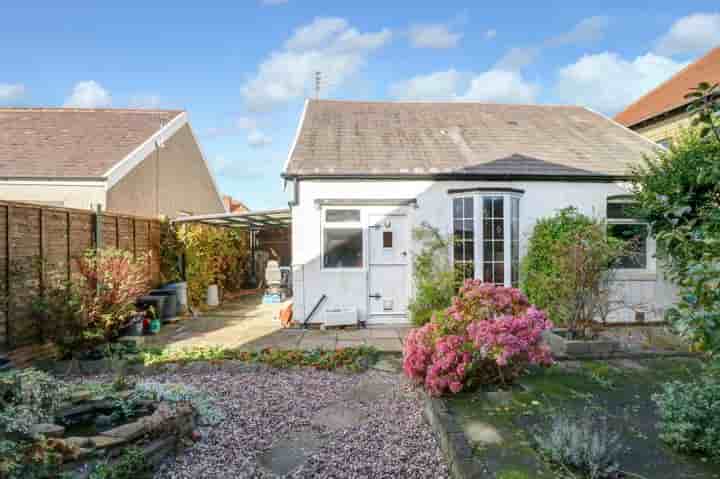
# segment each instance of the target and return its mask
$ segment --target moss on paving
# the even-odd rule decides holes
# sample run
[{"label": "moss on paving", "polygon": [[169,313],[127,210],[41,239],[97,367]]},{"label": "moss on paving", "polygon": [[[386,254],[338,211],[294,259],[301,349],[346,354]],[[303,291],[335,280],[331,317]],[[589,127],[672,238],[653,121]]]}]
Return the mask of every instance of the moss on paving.
[{"label": "moss on paving", "polygon": [[520,381],[523,387],[514,389],[499,400],[494,400],[483,392],[466,392],[447,399],[448,407],[461,425],[479,420],[496,428],[504,443],[496,445],[474,445],[474,458],[484,464],[490,476],[499,479],[557,478],[557,472],[538,457],[531,444],[534,431],[546,424],[549,419],[562,412],[573,414],[599,414],[608,417],[609,426],[621,434],[625,450],[620,460],[622,469],[649,479],[720,478],[720,465],[695,457],[682,456],[668,449],[659,439],[656,432],[657,412],[651,396],[660,389],[662,383],[675,379],[683,380],[693,378],[701,368],[699,362],[692,359],[653,359],[624,363],[620,361],[592,361],[559,365],[546,369],[536,369]]}]

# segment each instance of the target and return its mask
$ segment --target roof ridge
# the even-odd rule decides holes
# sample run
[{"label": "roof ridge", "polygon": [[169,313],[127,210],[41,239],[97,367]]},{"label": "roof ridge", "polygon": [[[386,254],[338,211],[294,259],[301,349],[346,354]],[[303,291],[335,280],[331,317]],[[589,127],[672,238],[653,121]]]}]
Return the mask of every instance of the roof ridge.
[{"label": "roof ridge", "polygon": [[469,100],[366,100],[344,99],[327,99],[307,98],[307,101],[314,103],[364,103],[387,104],[420,104],[461,105],[465,104],[488,105],[506,107],[518,107],[522,106],[527,107],[541,107],[564,108],[572,108],[583,109],[582,105],[564,104],[540,103],[510,103],[488,102]]},{"label": "roof ridge", "polygon": [[187,111],[183,109],[154,109],[132,108],[93,108],[71,107],[61,107],[43,106],[41,107],[0,107],[0,112],[15,112],[24,111],[47,112],[96,112],[119,113],[145,113],[149,114],[154,113],[174,113],[178,114]]}]

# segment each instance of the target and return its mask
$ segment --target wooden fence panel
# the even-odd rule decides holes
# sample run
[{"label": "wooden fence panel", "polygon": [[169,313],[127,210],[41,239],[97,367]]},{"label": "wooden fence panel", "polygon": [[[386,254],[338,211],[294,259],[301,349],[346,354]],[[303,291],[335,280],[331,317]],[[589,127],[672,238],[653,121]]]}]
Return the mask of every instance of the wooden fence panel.
[{"label": "wooden fence panel", "polygon": [[[31,316],[31,306],[33,299],[41,295],[44,288],[55,286],[60,282],[78,277],[77,261],[87,250],[96,247],[96,212],[25,203],[0,201],[0,349],[10,349],[38,342],[38,330]],[[101,218],[102,246],[123,249],[136,253],[152,252],[151,269],[154,282],[159,280],[160,264],[160,222],[156,219],[102,213]]]}]

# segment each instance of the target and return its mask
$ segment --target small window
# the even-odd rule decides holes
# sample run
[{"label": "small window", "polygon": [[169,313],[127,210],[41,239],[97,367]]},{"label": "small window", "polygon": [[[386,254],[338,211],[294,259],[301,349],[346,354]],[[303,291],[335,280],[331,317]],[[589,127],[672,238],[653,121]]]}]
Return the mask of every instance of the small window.
[{"label": "small window", "polygon": [[324,268],[363,268],[363,232],[361,228],[351,228],[333,229],[325,229],[324,236]]},{"label": "small window", "polygon": [[607,206],[608,235],[626,242],[628,247],[628,253],[619,259],[617,267],[623,269],[646,269],[648,252],[647,247],[648,229],[648,225],[637,218],[638,217],[634,211],[635,205],[630,199],[609,199]]},{"label": "small window", "polygon": [[457,282],[461,283],[466,279],[475,277],[474,252],[475,242],[474,219],[474,202],[473,197],[459,197],[453,199],[453,253],[455,276]]},{"label": "small window", "polygon": [[360,210],[354,209],[331,209],[326,211],[326,222],[331,223],[341,223],[356,222],[360,222]]},{"label": "small window", "polygon": [[383,234],[383,248],[390,249],[394,248],[393,247],[393,235],[392,231],[384,231]]}]

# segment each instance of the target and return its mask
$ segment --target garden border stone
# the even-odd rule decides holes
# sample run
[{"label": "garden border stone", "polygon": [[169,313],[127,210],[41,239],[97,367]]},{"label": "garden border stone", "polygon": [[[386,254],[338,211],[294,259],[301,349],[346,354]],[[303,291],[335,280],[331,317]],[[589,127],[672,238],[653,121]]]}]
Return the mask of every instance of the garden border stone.
[{"label": "garden border stone", "polygon": [[444,402],[440,399],[432,397],[422,392],[424,397],[423,414],[426,420],[432,428],[447,462],[451,477],[455,479],[470,479],[483,477],[484,473],[481,464],[473,460],[473,449],[461,427],[448,411]]}]

